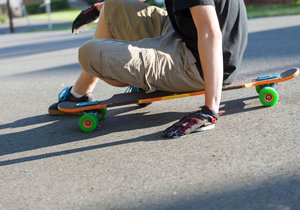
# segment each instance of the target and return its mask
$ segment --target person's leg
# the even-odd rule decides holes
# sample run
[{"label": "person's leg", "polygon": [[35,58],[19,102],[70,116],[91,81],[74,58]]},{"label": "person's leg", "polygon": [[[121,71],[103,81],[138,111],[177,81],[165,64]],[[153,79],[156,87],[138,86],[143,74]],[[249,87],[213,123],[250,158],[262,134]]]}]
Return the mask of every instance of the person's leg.
[{"label": "person's leg", "polygon": [[[133,41],[139,40],[144,38],[155,37],[159,36],[167,30],[168,23],[167,22],[167,14],[165,10],[153,6],[149,7],[145,4],[132,0],[123,1],[121,0],[110,0],[105,2],[101,9],[99,19],[96,30],[94,35],[94,39],[115,39]],[[84,68],[72,90],[79,94],[83,95],[93,91],[99,79]],[[120,87],[128,86],[128,84],[117,80],[112,80],[108,78],[101,77],[100,79],[113,86]],[[107,5],[109,13],[105,14],[105,6]],[[115,18],[115,14],[118,14],[119,18]]]},{"label": "person's leg", "polygon": [[[81,95],[85,95],[85,94],[93,92],[94,89],[96,85],[99,80],[100,79],[90,73],[84,69],[83,69],[81,73],[73,87],[73,91]],[[106,24],[105,19],[105,7],[103,3],[101,10],[100,11],[99,21],[98,21],[94,36],[94,39],[110,39],[114,38],[110,32]],[[122,87],[127,86],[127,84],[124,84],[117,81],[103,80],[113,86]]]},{"label": "person's leg", "polygon": [[203,88],[203,83],[198,70],[195,64],[196,61],[191,52],[181,40],[171,32],[165,36],[145,39],[139,41],[131,42],[116,40],[102,39],[89,41],[82,46],[79,51],[79,59],[82,67],[97,77],[113,81],[117,81],[149,91],[159,90],[173,92],[184,92],[200,90]]},{"label": "person's leg", "polygon": [[[87,43],[80,47],[78,55],[80,64],[82,68],[82,72],[72,88],[66,87],[59,95],[59,102],[52,104],[49,108],[49,115],[63,114],[58,109],[58,104],[62,101],[72,101],[81,102],[94,100],[90,93],[94,90],[99,78],[114,86],[123,87],[132,84],[137,86],[144,81],[144,74],[138,69],[134,72],[122,72],[127,63],[126,60],[134,63],[133,57],[139,58],[137,50],[127,54],[128,48],[124,44],[129,42],[116,40],[123,40],[134,41],[151,37],[158,37],[168,29],[170,25],[167,20],[167,14],[165,10],[144,4],[134,0],[105,0],[105,7],[101,8],[100,15],[100,19],[98,23],[92,43]],[[111,52],[112,46],[115,46],[114,50],[118,55],[113,57]],[[114,58],[108,60],[107,55]],[[121,78],[115,76],[121,73]],[[138,83],[132,83],[136,79]],[[112,72],[110,67],[115,68]],[[99,44],[93,46],[94,42]],[[104,59],[102,54],[107,56]],[[137,72],[138,76],[133,75]],[[122,49],[120,49],[120,44]]]}]

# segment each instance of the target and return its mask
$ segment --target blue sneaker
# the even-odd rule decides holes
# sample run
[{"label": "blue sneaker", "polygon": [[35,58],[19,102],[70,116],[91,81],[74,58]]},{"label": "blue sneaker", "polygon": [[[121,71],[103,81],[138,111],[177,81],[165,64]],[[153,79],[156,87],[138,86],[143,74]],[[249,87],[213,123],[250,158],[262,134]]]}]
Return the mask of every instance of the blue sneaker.
[{"label": "blue sneaker", "polygon": [[58,102],[55,103],[51,105],[48,109],[48,114],[51,115],[58,115],[67,114],[62,112],[58,109],[58,104],[61,102],[65,101],[78,102],[87,102],[94,101],[94,99],[92,93],[87,94],[79,98],[74,97],[70,92],[72,88],[72,86],[68,86],[61,91],[58,96]]},{"label": "blue sneaker", "polygon": [[126,90],[125,89],[125,93],[129,93],[140,92],[144,92],[144,90],[140,88],[133,86],[128,86]]},{"label": "blue sneaker", "polygon": [[[128,86],[128,87],[125,91],[125,93],[134,93],[141,92],[145,93],[145,90],[142,89],[134,86]],[[151,101],[150,103],[146,103],[138,104],[138,106],[142,107],[140,108],[145,107],[151,104]]]}]

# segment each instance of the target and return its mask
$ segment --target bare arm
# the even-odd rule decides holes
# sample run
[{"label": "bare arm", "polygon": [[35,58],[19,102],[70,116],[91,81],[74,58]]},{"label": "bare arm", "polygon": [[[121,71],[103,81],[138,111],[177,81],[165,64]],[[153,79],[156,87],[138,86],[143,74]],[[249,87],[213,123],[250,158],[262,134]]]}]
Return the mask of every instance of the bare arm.
[{"label": "bare arm", "polygon": [[217,113],[219,111],[219,107],[221,98],[222,85],[223,81],[223,64],[222,41],[222,35],[219,24],[216,12],[214,6],[208,5],[203,6],[195,6],[190,9],[193,19],[197,29],[198,41],[198,49],[200,56],[201,64],[203,72],[205,83],[205,105]]}]

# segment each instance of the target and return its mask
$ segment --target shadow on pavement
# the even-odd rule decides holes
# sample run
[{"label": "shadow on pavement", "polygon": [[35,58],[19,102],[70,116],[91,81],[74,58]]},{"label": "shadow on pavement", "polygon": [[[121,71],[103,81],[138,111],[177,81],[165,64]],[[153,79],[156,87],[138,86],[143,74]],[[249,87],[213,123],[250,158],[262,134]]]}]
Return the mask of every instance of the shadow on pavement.
[{"label": "shadow on pavement", "polygon": [[248,76],[261,74],[263,71],[266,75],[272,73],[275,71],[282,70],[282,68],[289,68],[293,66],[300,66],[300,61],[296,60],[288,66],[285,66],[284,63],[280,63],[276,70],[269,67],[268,69],[261,69],[259,62],[267,62],[268,59],[276,59],[281,60],[285,58],[289,58],[298,57],[299,53],[300,39],[298,38],[300,31],[300,23],[299,26],[295,26],[291,27],[277,29],[258,32],[250,33],[249,34],[247,49],[246,49],[244,57],[244,61],[249,60],[255,60],[258,62],[257,65],[256,70],[252,70],[247,73],[244,69],[242,72],[243,75]]},{"label": "shadow on pavement", "polygon": [[[17,128],[42,124],[47,124],[36,128],[14,133],[5,134],[0,136],[0,156],[43,148],[78,141],[87,140],[99,136],[103,136],[112,133],[138,129],[148,128],[165,124],[182,117],[186,113],[165,113],[149,115],[144,112],[125,115],[123,113],[130,111],[138,108],[136,106],[110,110],[107,115],[107,118],[99,123],[100,128],[91,133],[82,133],[77,126],[79,116],[52,116],[44,115],[36,116],[16,121],[8,124],[0,125],[0,129]],[[42,155],[35,156],[6,161],[0,161],[0,166],[7,165],[56,156],[85,151],[102,148],[119,145],[132,143],[140,141],[150,141],[161,140],[160,133],[158,133],[147,135],[136,138],[124,140],[117,140],[113,142],[98,145],[59,152],[49,153]],[[123,115],[118,116],[119,112]]]},{"label": "shadow on pavement", "polygon": [[[273,57],[271,58],[277,57],[281,58],[283,56],[295,55],[298,56],[296,48],[298,47],[293,47],[295,43],[300,41],[297,37],[300,32],[300,22],[299,26],[295,26],[284,28],[270,30],[251,33],[249,33],[249,39],[246,52],[246,57],[251,59],[255,59],[258,57],[265,57],[263,58]],[[287,39],[291,39],[296,42],[287,42]]]},{"label": "shadow on pavement", "polygon": [[[181,210],[185,209],[192,210],[232,210],[236,209],[241,210],[295,210],[299,209],[300,205],[299,203],[300,193],[298,188],[300,184],[300,175],[281,175],[283,176],[263,178],[265,179],[256,183],[251,182],[242,184],[238,183],[227,188],[219,189],[215,189],[210,192],[202,193],[197,194],[197,187],[200,191],[201,185],[193,186],[193,190],[192,193],[188,192],[183,192],[177,191],[177,195],[169,195],[167,199],[155,201],[155,203],[145,202],[136,205],[141,205],[139,206],[130,206],[126,208],[122,208],[122,210],[128,209],[133,210],[141,209],[146,210],[160,210],[164,209]],[[98,209],[102,205],[99,203],[94,203],[87,206],[83,206],[82,209]]]},{"label": "shadow on pavement", "polygon": [[[146,112],[129,114],[123,114],[133,110],[140,109],[136,106],[129,106],[110,110],[105,120],[101,121],[97,130],[91,133],[82,133],[77,126],[79,116],[53,116],[43,115],[35,116],[16,121],[11,123],[0,125],[0,129],[19,128],[36,125],[47,124],[36,128],[19,132],[0,135],[0,156],[54,146],[57,145],[78,141],[87,140],[95,137],[107,135],[111,133],[121,132],[131,130],[147,128],[164,125],[171,122],[180,119],[188,113],[168,112],[156,114],[150,114]],[[8,165],[46,158],[81,152],[91,150],[144,141],[168,140],[161,137],[161,131],[156,133],[145,135],[130,139],[120,140],[116,140],[112,142],[96,145],[56,152],[21,158],[4,161],[0,161],[0,166]],[[221,110],[224,112],[224,116],[261,109],[262,107],[245,108],[245,100],[251,100],[258,97],[249,97],[246,98],[223,102]]]},{"label": "shadow on pavement", "polygon": [[237,99],[223,102],[221,102],[220,107],[220,112],[221,112],[223,116],[233,115],[234,114],[246,112],[253,111],[264,108],[267,108],[262,105],[260,106],[250,107],[246,108],[247,103],[246,105],[245,101],[247,101],[255,99],[260,100],[258,99],[259,97],[257,96],[250,96],[252,97],[248,97],[240,99],[241,98]]}]

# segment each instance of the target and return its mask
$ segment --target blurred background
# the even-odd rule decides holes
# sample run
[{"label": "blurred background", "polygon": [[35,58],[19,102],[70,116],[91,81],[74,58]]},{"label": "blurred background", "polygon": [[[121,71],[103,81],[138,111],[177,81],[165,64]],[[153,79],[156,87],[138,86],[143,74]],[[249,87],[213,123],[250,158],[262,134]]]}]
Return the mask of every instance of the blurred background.
[{"label": "blurred background", "polygon": [[[80,11],[88,6],[93,4],[98,1],[92,0],[0,0],[0,34],[18,32],[30,32],[38,30],[53,30],[66,29]],[[245,0],[247,7],[249,18],[263,17],[267,16],[284,15],[300,14],[300,0]],[[159,6],[164,6],[164,0],[147,0],[146,3]],[[44,27],[36,27],[37,25],[41,25],[44,24]]]}]

